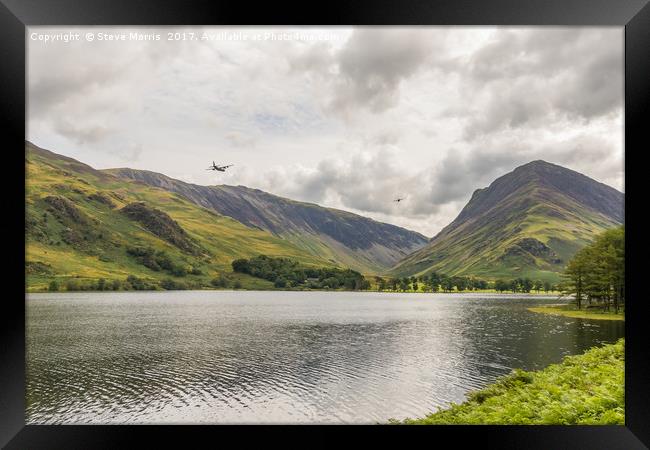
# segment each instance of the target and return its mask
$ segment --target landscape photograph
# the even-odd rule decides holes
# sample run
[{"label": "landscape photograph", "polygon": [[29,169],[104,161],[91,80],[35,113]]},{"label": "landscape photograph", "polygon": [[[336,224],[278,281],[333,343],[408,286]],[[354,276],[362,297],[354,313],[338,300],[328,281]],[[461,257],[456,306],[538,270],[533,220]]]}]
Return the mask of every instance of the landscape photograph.
[{"label": "landscape photograph", "polygon": [[26,424],[102,424],[625,425],[625,317],[624,28],[614,27],[121,27],[28,27],[26,35],[25,238]]}]

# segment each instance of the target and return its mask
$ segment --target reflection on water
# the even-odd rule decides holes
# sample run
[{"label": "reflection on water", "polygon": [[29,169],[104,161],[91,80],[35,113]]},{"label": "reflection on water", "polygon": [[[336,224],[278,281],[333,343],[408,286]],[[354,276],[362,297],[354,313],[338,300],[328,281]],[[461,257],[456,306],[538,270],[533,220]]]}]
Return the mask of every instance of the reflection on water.
[{"label": "reflection on water", "polygon": [[532,313],[525,307],[558,302],[555,298],[430,294],[417,295],[376,293],[179,291],[175,292],[129,293],[30,294],[27,301],[27,423],[383,423],[389,418],[419,417],[453,401],[462,402],[465,393],[484,386],[514,368],[538,369],[561,360],[564,355],[580,353],[592,346],[622,338],[624,322],[582,320]]}]

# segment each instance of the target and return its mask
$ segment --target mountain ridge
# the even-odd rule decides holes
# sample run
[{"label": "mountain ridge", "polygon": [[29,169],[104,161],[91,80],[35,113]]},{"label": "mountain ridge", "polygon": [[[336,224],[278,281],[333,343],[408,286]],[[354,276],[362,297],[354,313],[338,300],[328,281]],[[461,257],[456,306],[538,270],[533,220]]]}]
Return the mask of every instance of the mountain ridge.
[{"label": "mountain ridge", "polygon": [[39,147],[27,141],[25,145],[26,179],[26,265],[28,289],[44,289],[52,282],[82,284],[95,283],[101,279],[121,284],[131,275],[145,281],[140,286],[156,286],[171,277],[191,288],[209,287],[212,279],[227,274],[250,288],[270,288],[273,284],[241,274],[231,274],[231,263],[234,259],[255,257],[260,254],[288,258],[309,266],[337,266],[326,259],[311,255],[287,241],[260,230],[248,227],[231,218],[200,207],[176,194],[142,184],[125,181],[75,160]]},{"label": "mountain ridge", "polygon": [[[30,261],[32,267],[43,267],[54,262],[61,251],[76,254],[98,272],[105,273],[108,269],[87,256],[97,257],[101,252],[120,253],[108,245],[113,242],[131,245],[129,239],[170,252],[177,260],[218,271],[226,270],[233,258],[264,254],[294,258],[307,264],[349,267],[367,274],[402,276],[422,275],[434,270],[447,275],[472,275],[489,279],[526,276],[556,281],[570,257],[603,230],[624,222],[624,194],[573,170],[541,160],[531,161],[496,179],[487,187],[476,189],[458,216],[431,239],[416,232],[345,211],[293,200],[245,186],[220,185],[206,186],[184,182],[156,172],[125,168],[97,170],[79,161],[36,146],[26,141],[27,190],[26,205],[28,212],[26,232],[34,239],[29,250],[37,248],[39,257]],[[141,259],[151,254],[141,249],[136,251]],[[101,233],[106,233],[114,240],[100,241]],[[123,273],[131,263],[118,269]],[[52,216],[56,223],[46,221]]]},{"label": "mountain ridge", "polygon": [[598,232],[624,222],[624,193],[570,169],[541,160],[536,160],[523,165],[496,179],[487,187],[475,190],[468,202],[455,219],[432,238],[425,247],[408,256],[393,267],[390,272],[395,275],[420,275],[433,270],[452,275],[473,275],[494,278],[500,276],[513,277],[525,275],[558,281],[558,275],[570,257],[581,247],[587,244]]},{"label": "mountain ridge", "polygon": [[248,226],[259,228],[289,241],[313,254],[330,253],[329,258],[342,261],[354,268],[365,267],[376,272],[382,272],[413,251],[425,245],[428,241],[427,237],[419,233],[342,210],[324,207],[314,203],[302,202],[275,195],[261,190],[244,186],[220,185],[207,186],[184,182],[156,172],[126,168],[104,169],[104,172],[121,178],[140,182],[179,194],[199,205],[232,218]]}]

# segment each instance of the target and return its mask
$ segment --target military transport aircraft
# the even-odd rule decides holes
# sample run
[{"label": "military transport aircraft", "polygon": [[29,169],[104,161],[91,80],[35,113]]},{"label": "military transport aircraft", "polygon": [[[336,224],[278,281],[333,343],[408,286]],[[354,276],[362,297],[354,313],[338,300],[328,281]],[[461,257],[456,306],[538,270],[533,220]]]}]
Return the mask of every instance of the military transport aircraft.
[{"label": "military transport aircraft", "polygon": [[213,160],[213,162],[212,166],[205,170],[214,170],[222,172],[225,172],[226,169],[233,166],[233,164],[229,165],[221,166],[217,166]]}]

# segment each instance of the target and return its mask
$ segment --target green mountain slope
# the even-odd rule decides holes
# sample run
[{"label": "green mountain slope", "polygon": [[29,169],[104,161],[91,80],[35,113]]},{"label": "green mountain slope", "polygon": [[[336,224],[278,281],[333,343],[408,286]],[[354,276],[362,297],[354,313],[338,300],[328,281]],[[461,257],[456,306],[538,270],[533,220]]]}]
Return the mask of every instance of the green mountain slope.
[{"label": "green mountain slope", "polygon": [[[262,254],[287,257],[308,265],[333,265],[330,261],[309,253],[288,241],[263,230],[247,226],[233,219],[197,205],[179,195],[157,188],[115,177],[74,160],[37,147],[26,141],[26,265],[28,289],[41,289],[54,279],[63,284],[70,280],[123,280],[130,274],[155,282],[172,277],[197,286],[205,285],[220,272],[231,271],[230,264],[233,259],[251,257]],[[237,274],[247,287],[267,287],[268,282]]]},{"label": "green mountain slope", "polygon": [[344,211],[319,206],[314,204],[295,201],[270,194],[263,191],[242,186],[204,186],[187,183],[154,172],[122,168],[103,171],[127,180],[136,181],[177,193],[196,204],[233,218],[246,225],[266,231],[293,244],[308,253],[365,273],[383,273],[410,253],[422,247],[429,241],[421,234]]},{"label": "green mountain slope", "polygon": [[596,234],[623,222],[624,195],[616,190],[574,171],[542,161],[532,161],[497,179],[487,188],[476,190],[458,217],[430,241],[428,245],[403,259],[390,272],[397,276],[421,275],[433,270],[450,275],[474,275],[487,278],[508,277],[526,277],[557,281],[566,263],[576,251],[591,241]]}]

